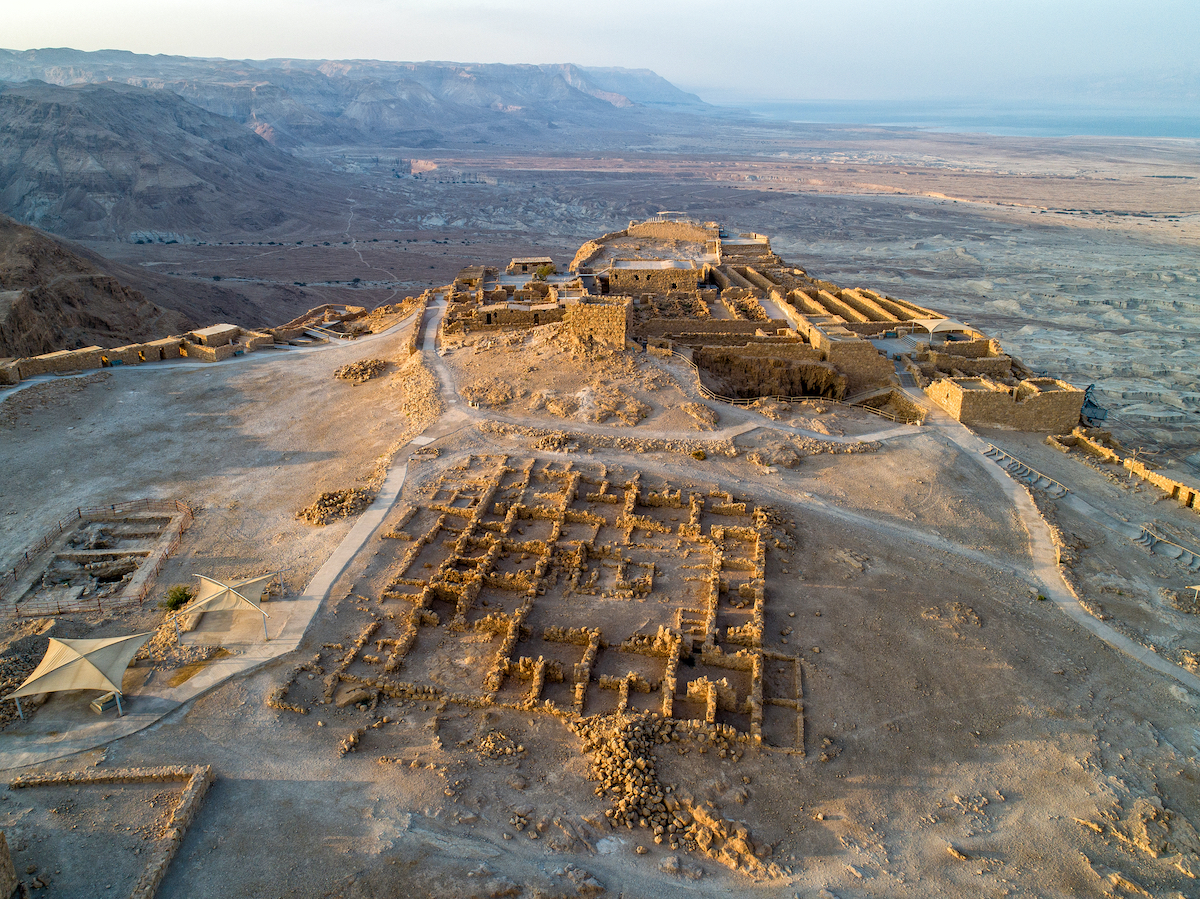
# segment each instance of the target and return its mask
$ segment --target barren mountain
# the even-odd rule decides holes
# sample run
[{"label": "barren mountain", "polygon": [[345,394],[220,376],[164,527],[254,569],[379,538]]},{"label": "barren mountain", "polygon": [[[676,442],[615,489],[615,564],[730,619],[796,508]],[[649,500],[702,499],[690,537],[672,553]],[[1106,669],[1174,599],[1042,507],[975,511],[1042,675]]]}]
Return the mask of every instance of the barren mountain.
[{"label": "barren mountain", "polygon": [[279,198],[302,196],[310,210],[321,210],[322,191],[311,189],[312,167],[277,149],[239,123],[196,107],[170,92],[113,83],[65,88],[39,82],[0,85],[0,210],[26,222],[67,236],[122,240],[204,234],[211,231],[251,233],[288,224],[288,207]]},{"label": "barren mountain", "polygon": [[665,112],[694,112],[711,109],[651,71],[557,65],[520,65],[276,59],[249,61],[139,55],[121,51],[54,50],[0,51],[0,80],[17,82],[36,79],[59,85],[117,82],[172,91],[209,111],[235,119],[280,146],[381,145],[419,147],[457,143],[508,143],[533,139],[546,146],[560,143],[564,135],[554,134],[564,119],[574,127],[635,130],[649,120],[649,106],[658,122]]},{"label": "barren mountain", "polygon": [[110,347],[164,336],[194,327],[194,323],[181,312],[162,308],[50,236],[0,215],[0,356],[26,356],[92,344]]}]

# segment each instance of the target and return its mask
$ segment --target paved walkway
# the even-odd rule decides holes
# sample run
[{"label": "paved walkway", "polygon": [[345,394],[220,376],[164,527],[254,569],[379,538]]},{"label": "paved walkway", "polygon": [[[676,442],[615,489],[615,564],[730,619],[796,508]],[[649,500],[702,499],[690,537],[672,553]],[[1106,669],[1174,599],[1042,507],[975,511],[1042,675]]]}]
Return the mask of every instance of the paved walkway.
[{"label": "paved walkway", "polygon": [[[379,492],[300,596],[266,603],[268,639],[227,644],[239,653],[210,661],[193,677],[173,688],[155,671],[141,687],[124,696],[125,715],[117,718],[114,711],[96,717],[87,706],[94,694],[62,694],[63,698],[42,707],[29,721],[8,726],[0,740],[0,771],[44,762],[97,747],[142,730],[231,677],[243,675],[298,648],[308,626],[339,577],[383,521],[403,489],[411,453],[463,427],[469,419],[453,408],[398,452]],[[434,356],[437,326],[426,319],[423,351]]]}]

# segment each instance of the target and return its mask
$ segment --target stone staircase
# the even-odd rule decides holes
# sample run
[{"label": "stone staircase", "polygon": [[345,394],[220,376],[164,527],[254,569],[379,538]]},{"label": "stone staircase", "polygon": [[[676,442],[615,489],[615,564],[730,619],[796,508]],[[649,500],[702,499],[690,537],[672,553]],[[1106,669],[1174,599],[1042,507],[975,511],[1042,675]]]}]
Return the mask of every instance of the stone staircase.
[{"label": "stone staircase", "polygon": [[1200,572],[1200,550],[1185,547],[1159,536],[1147,525],[1142,525],[1139,537],[1133,538],[1133,542],[1146,548],[1152,553],[1173,559],[1185,569],[1195,572]]},{"label": "stone staircase", "polygon": [[1066,495],[1070,491],[1059,482],[1026,465],[1016,458],[988,443],[987,449],[982,451],[983,455],[1002,467],[1014,478],[1032,486],[1041,489],[1051,496],[1058,498]]}]

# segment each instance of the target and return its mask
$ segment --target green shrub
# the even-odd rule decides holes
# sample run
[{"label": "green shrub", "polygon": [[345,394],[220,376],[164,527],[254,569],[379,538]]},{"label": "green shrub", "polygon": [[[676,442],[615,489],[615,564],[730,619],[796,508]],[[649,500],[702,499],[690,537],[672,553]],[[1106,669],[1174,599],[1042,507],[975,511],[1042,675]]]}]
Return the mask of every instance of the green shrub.
[{"label": "green shrub", "polygon": [[164,600],[159,606],[170,611],[175,611],[188,603],[193,595],[191,588],[184,584],[177,584],[168,589]]},{"label": "green shrub", "polygon": [[697,460],[701,461],[705,460],[707,456],[706,452],[702,449],[697,449],[691,453],[692,457]]}]

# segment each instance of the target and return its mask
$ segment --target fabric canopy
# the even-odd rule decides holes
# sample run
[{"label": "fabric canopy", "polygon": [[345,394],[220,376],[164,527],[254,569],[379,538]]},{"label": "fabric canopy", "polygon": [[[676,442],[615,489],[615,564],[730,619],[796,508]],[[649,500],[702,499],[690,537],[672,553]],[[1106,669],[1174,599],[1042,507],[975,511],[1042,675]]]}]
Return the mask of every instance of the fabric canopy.
[{"label": "fabric canopy", "polygon": [[71,690],[100,690],[121,693],[124,672],[139,649],[152,635],[152,631],[142,634],[102,639],[63,639],[51,638],[46,655],[29,677],[17,690],[5,697],[14,699],[44,693]]},{"label": "fabric canopy", "polygon": [[214,579],[201,575],[195,575],[201,582],[197,595],[187,606],[185,611],[189,614],[202,611],[232,611],[250,609],[268,617],[267,613],[261,609],[260,604],[268,583],[275,577],[274,573],[262,576],[235,581],[229,584],[224,584]]},{"label": "fabric canopy", "polygon": [[967,324],[946,318],[931,318],[929,319],[914,319],[907,323],[919,326],[927,330],[931,335],[935,333],[966,330]]}]

